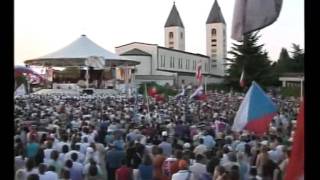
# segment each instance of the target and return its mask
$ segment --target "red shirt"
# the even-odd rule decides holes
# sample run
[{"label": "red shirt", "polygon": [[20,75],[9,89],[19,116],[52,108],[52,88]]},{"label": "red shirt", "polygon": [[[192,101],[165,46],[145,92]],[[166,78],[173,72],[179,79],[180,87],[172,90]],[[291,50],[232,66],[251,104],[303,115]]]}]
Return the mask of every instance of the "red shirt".
[{"label": "red shirt", "polygon": [[132,169],[125,166],[122,166],[116,170],[116,174],[117,180],[129,180],[133,179],[132,176]]}]

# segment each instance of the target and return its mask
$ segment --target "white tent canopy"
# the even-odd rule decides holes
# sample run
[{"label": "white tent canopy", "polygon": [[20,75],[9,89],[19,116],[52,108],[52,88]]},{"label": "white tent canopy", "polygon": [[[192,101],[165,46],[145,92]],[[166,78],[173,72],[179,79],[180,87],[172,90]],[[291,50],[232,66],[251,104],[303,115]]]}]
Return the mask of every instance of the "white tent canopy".
[{"label": "white tent canopy", "polygon": [[54,66],[58,67],[75,66],[85,66],[85,60],[92,56],[103,57],[105,60],[105,66],[110,66],[114,65],[118,66],[123,64],[134,65],[140,64],[139,62],[132,60],[126,59],[113,53],[112,53],[96,44],[84,35],[82,36],[70,44],[63,48],[59,50],[41,57],[33,59],[27,60],[26,59],[25,64],[32,65],[43,66]]}]

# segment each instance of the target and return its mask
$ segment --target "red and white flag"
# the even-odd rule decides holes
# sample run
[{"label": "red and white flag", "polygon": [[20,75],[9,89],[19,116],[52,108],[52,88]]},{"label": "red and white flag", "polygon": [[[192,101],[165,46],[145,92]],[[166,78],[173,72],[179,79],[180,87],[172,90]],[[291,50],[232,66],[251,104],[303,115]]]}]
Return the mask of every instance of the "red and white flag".
[{"label": "red and white flag", "polygon": [[304,103],[302,100],[300,107],[300,111],[298,115],[297,125],[295,130],[293,142],[291,154],[286,171],[285,176],[285,180],[300,180],[304,179]]},{"label": "red and white flag", "polygon": [[200,85],[202,81],[202,76],[203,78],[202,73],[202,68],[201,61],[197,64],[196,71],[196,79],[199,83]]},{"label": "red and white flag", "polygon": [[244,76],[244,71],[243,69],[241,74],[240,81],[240,87],[242,87],[242,89],[245,85]]}]

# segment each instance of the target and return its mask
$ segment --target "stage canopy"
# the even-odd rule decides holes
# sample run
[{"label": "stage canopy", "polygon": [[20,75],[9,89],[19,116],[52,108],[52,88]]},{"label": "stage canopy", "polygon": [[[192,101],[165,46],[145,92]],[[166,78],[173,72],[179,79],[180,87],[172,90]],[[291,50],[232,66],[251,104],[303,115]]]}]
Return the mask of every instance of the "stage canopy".
[{"label": "stage canopy", "polygon": [[85,61],[88,57],[92,56],[103,57],[105,60],[105,67],[116,66],[121,66],[126,64],[129,66],[133,66],[141,63],[140,62],[124,58],[113,53],[112,53],[96,44],[84,35],[82,36],[70,44],[63,48],[59,50],[41,57],[33,59],[27,60],[24,63],[28,65],[39,66],[67,67],[70,66],[85,66]]}]

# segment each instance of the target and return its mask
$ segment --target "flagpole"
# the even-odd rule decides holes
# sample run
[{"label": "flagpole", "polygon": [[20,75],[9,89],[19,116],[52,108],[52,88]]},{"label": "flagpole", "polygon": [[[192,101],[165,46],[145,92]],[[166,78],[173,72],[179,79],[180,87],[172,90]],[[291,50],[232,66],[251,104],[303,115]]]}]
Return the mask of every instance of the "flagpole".
[{"label": "flagpole", "polygon": [[207,81],[206,76],[204,76],[205,88],[205,94],[207,94]]},{"label": "flagpole", "polygon": [[301,90],[300,95],[300,100],[303,101],[303,87],[304,75],[301,79],[300,86],[301,86],[300,90],[301,88],[300,92]]},{"label": "flagpole", "polygon": [[146,83],[144,84],[145,86],[145,92],[146,96],[147,106],[148,120],[149,120],[150,112],[149,107],[149,103],[148,96]]},{"label": "flagpole", "polygon": [[87,67],[86,74],[86,87],[88,90],[89,86],[89,67]]}]

